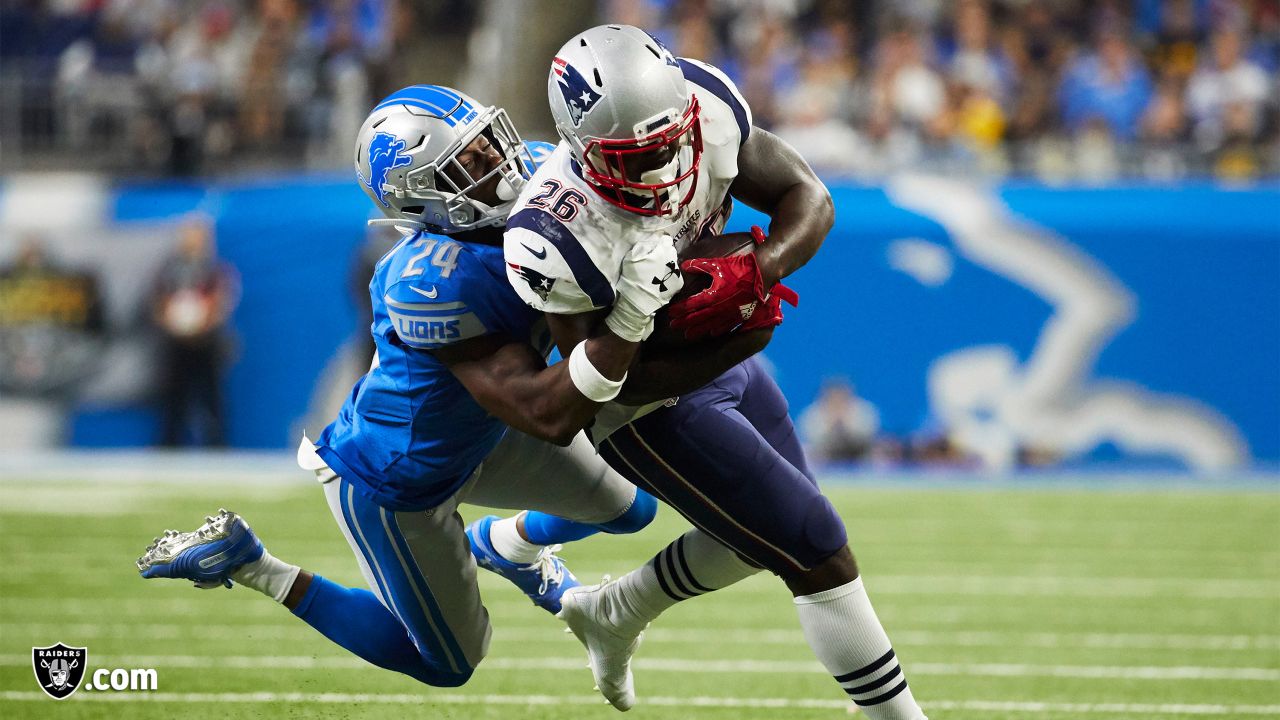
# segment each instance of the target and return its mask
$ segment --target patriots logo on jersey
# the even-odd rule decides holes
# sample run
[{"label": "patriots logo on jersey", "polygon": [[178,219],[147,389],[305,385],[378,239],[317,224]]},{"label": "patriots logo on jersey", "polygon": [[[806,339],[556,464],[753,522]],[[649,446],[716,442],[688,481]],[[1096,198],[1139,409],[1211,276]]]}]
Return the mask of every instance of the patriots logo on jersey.
[{"label": "patriots logo on jersey", "polygon": [[366,179],[357,171],[360,181],[372,190],[377,198],[385,207],[390,207],[384,198],[384,186],[391,169],[408,165],[413,161],[411,157],[402,153],[406,146],[406,141],[386,132],[377,132],[370,143],[368,150],[369,157],[370,177]]},{"label": "patriots logo on jersey", "polygon": [[595,91],[578,70],[557,56],[553,62],[553,70],[558,79],[557,83],[569,112],[575,128],[580,126],[585,115],[592,110],[603,97],[603,93]]},{"label": "patriots logo on jersey", "polygon": [[546,301],[554,285],[555,279],[547,277],[530,268],[520,266],[512,263],[508,263],[509,267],[517,274],[526,281],[531,289],[544,301]]}]

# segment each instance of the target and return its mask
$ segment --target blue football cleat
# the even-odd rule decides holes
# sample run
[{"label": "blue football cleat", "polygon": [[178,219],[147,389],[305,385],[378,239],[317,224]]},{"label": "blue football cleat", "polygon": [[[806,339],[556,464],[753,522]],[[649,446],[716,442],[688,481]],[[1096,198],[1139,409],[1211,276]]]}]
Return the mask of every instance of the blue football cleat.
[{"label": "blue football cleat", "polygon": [[509,580],[538,606],[553,614],[559,613],[561,609],[561,596],[567,589],[579,586],[579,582],[555,553],[562,545],[554,545],[544,548],[534,563],[524,564],[512,562],[499,555],[490,542],[490,529],[497,516],[488,515],[472,523],[466,530],[473,556],[479,566],[487,569]]},{"label": "blue football cleat", "polygon": [[243,519],[235,513],[221,508],[216,516],[206,517],[206,523],[193,532],[183,533],[167,529],[163,536],[155,539],[135,564],[143,578],[180,578],[194,581],[197,587],[208,589],[220,585],[232,587],[231,573],[248,563],[259,559],[264,551],[263,545]]}]

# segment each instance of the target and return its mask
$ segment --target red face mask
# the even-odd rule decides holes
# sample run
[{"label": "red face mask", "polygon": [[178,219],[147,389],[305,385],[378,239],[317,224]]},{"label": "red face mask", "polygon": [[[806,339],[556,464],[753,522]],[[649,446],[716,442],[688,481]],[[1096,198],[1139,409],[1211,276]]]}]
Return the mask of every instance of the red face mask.
[{"label": "red face mask", "polygon": [[[693,198],[703,147],[700,123],[700,107],[694,96],[679,121],[644,137],[620,140],[593,140],[584,147],[584,176],[603,199],[621,208],[640,215],[653,216],[674,214],[685,207]],[[681,186],[687,182],[687,188],[681,192]],[[672,199],[674,193],[680,193],[680,197]]]}]

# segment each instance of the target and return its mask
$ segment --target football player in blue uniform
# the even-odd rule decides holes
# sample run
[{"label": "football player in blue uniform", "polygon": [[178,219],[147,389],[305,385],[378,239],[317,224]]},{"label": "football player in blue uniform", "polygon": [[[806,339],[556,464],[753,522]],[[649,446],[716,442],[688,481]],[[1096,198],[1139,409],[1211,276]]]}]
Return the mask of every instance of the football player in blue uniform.
[{"label": "football player in blue uniform", "polygon": [[[165,532],[137,562],[143,577],[186,578],[203,587],[231,586],[232,580],[269,595],[329,638],[373,664],[401,672],[433,686],[458,686],[466,681],[487,651],[491,628],[475,584],[478,563],[512,580],[541,607],[556,613],[562,592],[578,583],[553,553],[556,544],[598,532],[634,532],[652,520],[655,502],[606,466],[580,431],[602,406],[600,391],[624,377],[638,350],[637,334],[653,324],[653,315],[681,287],[678,277],[662,285],[649,280],[675,266],[674,248],[655,243],[629,253],[610,327],[582,344],[582,361],[545,364],[551,340],[541,314],[526,305],[507,283],[501,238],[507,211],[533,170],[538,146],[525,147],[505,113],[442,86],[412,86],[387,97],[374,109],[358,135],[356,172],[366,193],[406,236],[376,266],[371,285],[377,353],[372,369],[356,385],[337,418],[313,443],[304,437],[298,461],[322,482],[332,514],[351,546],[370,589],[347,588],[271,556],[241,517],[224,509],[193,533]],[[512,518],[485,517],[464,530],[457,508],[463,501],[491,507],[534,509]],[[713,352],[708,361],[726,366],[754,352],[754,341],[735,340],[738,355],[725,360]]]},{"label": "football player in blue uniform", "polygon": [[[736,199],[770,215],[770,237],[757,227],[754,253],[686,259],[682,270],[710,275],[709,287],[670,306],[671,324],[690,337],[723,336],[753,328],[770,328],[781,321],[779,299],[796,296],[779,282],[812,259],[833,223],[834,211],[827,190],[792,147],[752,124],[750,109],[727,76],[708,64],[675,56],[642,29],[607,24],[573,36],[555,55],[548,78],[549,103],[562,141],[526,185],[507,224],[505,247],[510,282],[529,304],[544,312],[560,348],[580,348],[626,292],[626,258],[633,248],[655,243],[685,247],[720,232]],[[782,578],[792,593],[806,641],[845,693],[871,720],[924,720],[888,638],[870,603],[839,516],[820,490],[798,443],[783,394],[760,363],[750,359],[704,385],[676,386],[694,378],[681,368],[665,377],[675,399],[664,403],[633,402],[601,412],[590,434],[611,466],[683,514],[696,528],[619,581],[565,591],[561,616],[586,646],[597,685],[614,706],[626,710],[635,701],[630,662],[645,625],[675,603],[716,590],[765,567]]]}]

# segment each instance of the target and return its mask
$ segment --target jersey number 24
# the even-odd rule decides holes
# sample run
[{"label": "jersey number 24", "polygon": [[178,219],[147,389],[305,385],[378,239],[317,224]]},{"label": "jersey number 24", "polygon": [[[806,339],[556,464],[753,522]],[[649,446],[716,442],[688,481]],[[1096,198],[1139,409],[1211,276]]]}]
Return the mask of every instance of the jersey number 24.
[{"label": "jersey number 24", "polygon": [[440,241],[435,238],[425,237],[410,243],[409,248],[423,248],[409,259],[401,276],[403,278],[422,275],[425,270],[417,265],[435,250],[435,254],[430,263],[440,269],[439,277],[447,279],[455,268],[461,247],[457,242],[448,240]]}]

